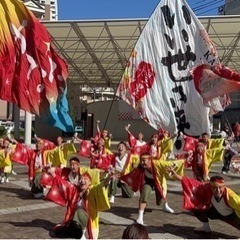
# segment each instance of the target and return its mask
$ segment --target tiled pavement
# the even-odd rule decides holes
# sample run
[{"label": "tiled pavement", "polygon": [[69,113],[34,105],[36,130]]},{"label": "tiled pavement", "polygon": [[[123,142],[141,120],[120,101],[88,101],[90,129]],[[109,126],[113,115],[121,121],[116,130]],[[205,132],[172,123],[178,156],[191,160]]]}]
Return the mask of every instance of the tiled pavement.
[{"label": "tiled pavement", "polygon": [[[0,239],[43,239],[54,238],[52,234],[51,230],[55,224],[63,220],[66,208],[58,206],[53,203],[47,202],[41,199],[33,199],[30,193],[27,178],[27,167],[19,165],[14,165],[14,170],[19,174],[15,176],[13,174],[10,179],[10,183],[0,184]],[[144,221],[152,239],[226,239],[239,237],[239,231],[234,228],[219,221],[211,221],[212,234],[197,233],[193,231],[194,227],[198,226],[199,221],[188,212],[182,209],[182,203],[181,187],[179,182],[169,182],[169,192],[168,197],[169,205],[175,210],[174,214],[165,213],[161,209],[155,205],[155,199],[153,194],[144,215]],[[134,221],[137,217],[138,194],[131,199],[124,199],[119,196],[116,198],[116,202],[109,211],[100,213],[100,239],[120,239],[124,228]],[[240,177],[236,175],[232,176],[225,176],[226,184],[240,194]],[[220,172],[221,165],[213,165],[213,172]],[[187,170],[186,174],[191,174]]]}]

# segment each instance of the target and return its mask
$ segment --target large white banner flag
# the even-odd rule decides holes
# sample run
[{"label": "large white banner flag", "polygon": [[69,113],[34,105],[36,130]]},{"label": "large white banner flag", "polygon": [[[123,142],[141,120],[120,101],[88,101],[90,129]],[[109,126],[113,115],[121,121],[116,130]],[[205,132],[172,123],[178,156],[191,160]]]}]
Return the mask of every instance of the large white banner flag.
[{"label": "large white banner flag", "polygon": [[122,79],[118,88],[117,95],[134,107],[138,114],[153,127],[156,129],[163,128],[171,133],[180,131],[188,135],[197,136],[205,132],[209,132],[210,127],[209,116],[209,108],[203,105],[203,100],[195,88],[190,71],[193,67],[203,63],[211,65],[219,64],[216,50],[205,29],[184,0],[162,0],[158,5],[147,23],[134,48],[124,72]]}]

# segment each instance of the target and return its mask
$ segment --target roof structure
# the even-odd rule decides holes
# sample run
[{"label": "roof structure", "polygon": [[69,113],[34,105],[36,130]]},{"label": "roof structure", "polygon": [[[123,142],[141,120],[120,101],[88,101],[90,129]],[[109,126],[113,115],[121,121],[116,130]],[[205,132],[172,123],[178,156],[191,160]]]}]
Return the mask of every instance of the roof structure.
[{"label": "roof structure", "polygon": [[[42,22],[47,28],[52,37],[53,43],[58,53],[67,61],[69,68],[69,81],[75,85],[78,85],[82,92],[87,91],[99,92],[106,91],[113,92],[117,87],[122,76],[127,61],[148,19],[121,19],[119,20],[91,20]],[[199,19],[206,29],[211,39],[216,46],[222,64],[229,67],[233,70],[240,73],[240,16],[215,16],[213,17],[199,17]]]}]

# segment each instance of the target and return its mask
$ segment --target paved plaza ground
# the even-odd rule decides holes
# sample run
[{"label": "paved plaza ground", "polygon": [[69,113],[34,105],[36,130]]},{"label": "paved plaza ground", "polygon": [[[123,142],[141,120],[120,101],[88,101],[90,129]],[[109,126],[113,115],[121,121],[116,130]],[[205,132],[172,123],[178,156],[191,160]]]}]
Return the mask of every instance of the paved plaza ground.
[{"label": "paved plaza ground", "polygon": [[[1,228],[0,235],[0,239],[43,239],[54,238],[51,231],[54,225],[62,221],[65,213],[65,208],[50,202],[45,201],[42,199],[33,199],[28,185],[27,172],[27,167],[19,165],[14,165],[14,169],[19,175],[12,175],[10,179],[10,183],[0,184],[0,224]],[[183,202],[180,182],[170,181],[168,185],[169,189],[168,197],[170,206],[175,210],[174,214],[164,213],[161,208],[155,205],[155,198],[153,193],[144,216],[144,221],[152,239],[158,239],[235,239],[239,237],[239,231],[232,227],[216,220],[211,221],[212,233],[208,234],[194,232],[193,230],[199,223],[197,219],[189,212],[182,209]],[[122,234],[123,230],[137,218],[137,211],[139,192],[131,199],[124,199],[119,196],[116,197],[116,201],[108,212],[101,212],[100,225],[100,239],[120,239]],[[228,176],[225,175],[226,183],[229,187],[233,188],[237,193],[240,193],[240,178],[238,175]],[[220,172],[221,164],[217,164],[213,166],[212,176],[215,172]],[[188,169],[185,174],[190,175],[191,173]]]}]

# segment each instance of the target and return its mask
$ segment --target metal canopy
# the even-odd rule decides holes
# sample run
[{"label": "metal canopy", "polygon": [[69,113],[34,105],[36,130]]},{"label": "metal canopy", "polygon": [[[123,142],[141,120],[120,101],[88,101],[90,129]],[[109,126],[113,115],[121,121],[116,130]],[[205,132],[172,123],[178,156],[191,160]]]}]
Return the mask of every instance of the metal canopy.
[{"label": "metal canopy", "polygon": [[[113,91],[116,89],[121,78],[127,61],[148,19],[123,19],[119,20],[110,20],[66,21],[42,22],[47,28],[52,37],[55,48],[68,63],[70,83],[77,85],[82,92],[90,90],[94,92]],[[240,16],[215,16],[213,17],[200,17],[199,19],[206,29],[211,39],[215,44],[222,64],[229,67],[233,70],[240,73]]]}]

